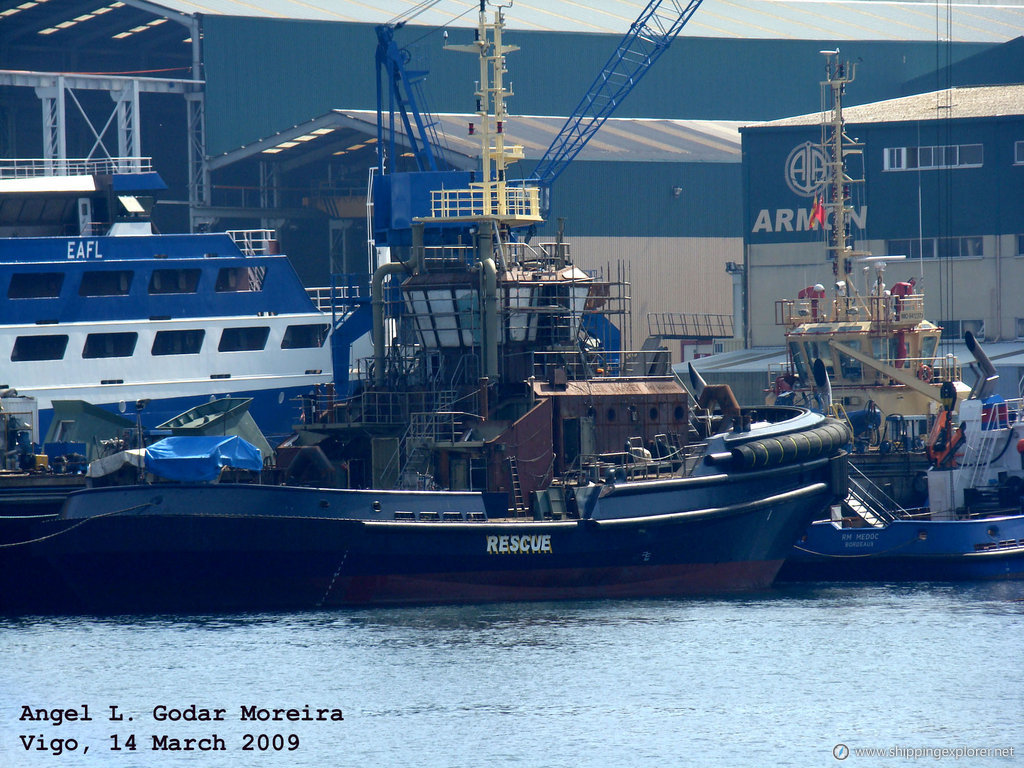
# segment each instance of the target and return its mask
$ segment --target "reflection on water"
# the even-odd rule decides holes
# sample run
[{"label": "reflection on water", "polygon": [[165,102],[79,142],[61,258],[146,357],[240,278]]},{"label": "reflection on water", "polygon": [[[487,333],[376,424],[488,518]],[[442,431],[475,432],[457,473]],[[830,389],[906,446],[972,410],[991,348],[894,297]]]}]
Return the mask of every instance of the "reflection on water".
[{"label": "reflection on water", "polygon": [[[1024,583],[987,584],[789,585],[758,595],[713,599],[532,603],[239,615],[24,618],[0,620],[0,765],[50,766],[51,754],[24,750],[18,736],[33,732],[74,738],[90,745],[90,753],[74,755],[76,766],[238,766],[257,759],[240,748],[248,732],[296,734],[301,748],[265,758],[267,766],[590,766],[832,764],[831,750],[837,742],[859,747],[920,746],[1014,746],[1024,755],[1021,721],[1024,710]],[[341,709],[345,722],[241,722],[241,707]],[[173,753],[151,750],[152,735],[201,738],[213,729],[229,745],[224,753]],[[74,707],[89,704],[95,720],[54,726],[17,720],[23,708]],[[189,706],[227,709],[223,722],[159,722],[152,713],[156,705]],[[137,733],[141,748],[134,754],[109,750],[114,731]],[[134,719],[129,724],[103,720],[112,704]]]}]

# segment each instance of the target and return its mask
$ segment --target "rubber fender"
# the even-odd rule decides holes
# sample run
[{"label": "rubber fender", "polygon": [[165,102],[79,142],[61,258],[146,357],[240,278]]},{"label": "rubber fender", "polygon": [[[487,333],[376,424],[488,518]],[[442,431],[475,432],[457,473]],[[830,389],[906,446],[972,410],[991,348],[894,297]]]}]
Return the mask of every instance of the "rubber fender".
[{"label": "rubber fender", "polygon": [[852,439],[849,429],[842,422],[831,421],[823,425],[810,430],[755,440],[731,449],[732,468],[739,470],[759,469],[815,459],[824,456],[829,456],[847,445]]}]

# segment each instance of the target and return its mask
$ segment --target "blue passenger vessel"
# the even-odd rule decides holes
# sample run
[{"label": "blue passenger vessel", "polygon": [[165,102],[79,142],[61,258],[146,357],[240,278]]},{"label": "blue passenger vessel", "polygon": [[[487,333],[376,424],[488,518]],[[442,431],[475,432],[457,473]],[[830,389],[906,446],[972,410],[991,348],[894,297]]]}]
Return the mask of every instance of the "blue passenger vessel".
[{"label": "blue passenger vessel", "polygon": [[153,193],[165,186],[145,159],[136,159],[0,161],[0,297],[0,360],[5,361],[2,383],[38,400],[39,420],[33,432],[37,441],[46,436],[54,400],[82,400],[135,417],[138,402],[145,426],[156,425],[212,397],[235,396],[252,398],[251,413],[266,434],[288,434],[299,416],[298,398],[331,381],[331,314],[318,309],[287,258],[279,252],[272,232],[264,230],[214,234],[158,234],[149,219]]}]

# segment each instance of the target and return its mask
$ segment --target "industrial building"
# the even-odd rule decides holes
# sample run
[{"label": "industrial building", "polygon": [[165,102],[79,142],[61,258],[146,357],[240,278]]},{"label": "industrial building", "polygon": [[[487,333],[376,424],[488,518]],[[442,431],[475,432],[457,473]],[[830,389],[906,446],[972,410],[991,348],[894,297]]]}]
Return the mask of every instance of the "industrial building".
[{"label": "industrial building", "polygon": [[[466,136],[478,67],[473,58],[444,50],[445,44],[471,41],[479,4],[466,0],[431,3],[264,0],[165,1],[2,0],[0,9],[0,158],[33,159],[145,155],[170,186],[155,212],[163,231],[250,226],[273,227],[307,285],[326,285],[332,272],[367,271],[366,189],[369,171],[377,165],[375,25],[388,24],[408,54],[409,68],[430,72],[423,84],[429,110],[438,115],[447,155],[455,167],[472,168],[476,154]],[[650,335],[663,338],[677,360],[698,341],[731,335],[734,281],[725,266],[746,281],[749,341],[771,343],[753,276],[763,262],[751,233],[749,163],[741,163],[739,126],[817,110],[820,50],[837,46],[861,67],[849,104],[870,104],[948,87],[1024,83],[1024,6],[875,2],[704,1],[676,41],[552,188],[551,217],[536,237],[551,238],[560,218],[578,264],[589,270],[624,262],[632,290],[634,326],[626,336],[637,347]],[[509,59],[512,92],[509,137],[524,146],[523,176],[528,175],[636,16],[637,6],[624,0],[600,0],[586,5],[515,7],[507,11],[508,41],[521,49]],[[389,167],[400,168],[410,161],[397,152]],[[1006,307],[999,323],[1012,325],[1016,316]],[[868,237],[890,239],[880,228]]]},{"label": "industrial building", "polygon": [[[853,180],[854,220],[857,249],[892,258],[884,262],[884,285],[914,280],[918,291],[925,294],[925,316],[944,327],[944,336],[959,340],[967,329],[981,339],[994,342],[1024,338],[1024,303],[1018,287],[1024,283],[1024,144],[1024,85],[955,88],[845,109],[847,135],[863,146],[847,167]],[[877,266],[865,266],[861,274],[835,275],[826,259],[825,228],[814,226],[809,215],[824,178],[825,160],[820,147],[821,113],[743,128],[747,286],[750,345],[782,344],[782,327],[775,324],[775,299],[791,298],[798,289],[819,283],[831,287],[836,280],[853,280],[862,294],[877,290]]]}]

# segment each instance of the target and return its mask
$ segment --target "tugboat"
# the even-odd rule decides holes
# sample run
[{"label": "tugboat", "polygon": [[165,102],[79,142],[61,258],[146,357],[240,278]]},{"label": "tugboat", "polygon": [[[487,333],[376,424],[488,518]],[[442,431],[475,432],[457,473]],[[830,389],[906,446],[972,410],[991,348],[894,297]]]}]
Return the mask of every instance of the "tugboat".
[{"label": "tugboat", "polygon": [[945,388],[943,410],[929,437],[927,449],[933,464],[927,473],[929,506],[922,509],[887,508],[882,499],[860,493],[860,478],[851,477],[852,495],[847,501],[846,514],[813,523],[798,542],[780,574],[780,579],[796,581],[821,580],[952,581],[1024,578],[1024,399],[1007,401],[992,392],[999,375],[972,334],[967,332],[964,339],[983,373],[968,399],[959,406],[960,425],[954,426],[955,393],[951,385]]},{"label": "tugboat", "polygon": [[[802,529],[846,494],[848,430],[840,420],[793,406],[740,408],[727,387],[699,387],[696,404],[669,372],[664,352],[633,353],[619,345],[613,319],[629,310],[625,283],[578,269],[563,238],[534,246],[515,238],[516,229],[540,221],[538,189],[507,182],[506,169],[522,149],[504,144],[506,45],[501,7],[490,18],[481,5],[476,43],[482,74],[477,101],[482,165],[464,187],[429,185],[429,179],[403,180],[375,189],[430,187],[429,208],[409,217],[409,246],[391,243],[400,260],[379,266],[372,279],[374,356],[365,362],[355,395],[329,393],[306,402],[307,422],[293,441],[277,449],[277,469],[215,482],[158,482],[86,490],[70,496],[59,519],[38,524],[22,554],[60,586],[52,603],[23,583],[0,589],[3,610],[103,611],[297,609],[358,605],[662,596],[727,593],[768,588]],[[395,221],[397,197],[375,200],[375,211]]]},{"label": "tugboat", "polygon": [[768,402],[823,407],[822,392],[811,373],[815,359],[824,361],[836,414],[847,419],[855,436],[854,463],[877,482],[891,486],[892,495],[902,502],[923,501],[923,473],[928,465],[923,446],[933,419],[940,411],[942,386],[951,385],[960,401],[971,391],[961,380],[962,372],[956,356],[940,354],[941,328],[925,319],[923,287],[912,277],[886,286],[886,269],[903,263],[905,256],[877,256],[855,249],[853,237],[853,186],[864,180],[850,176],[847,159],[862,152],[864,146],[846,136],[842,105],[846,86],[854,80],[857,64],[839,61],[839,51],[827,51],[826,78],[822,83],[828,109],[823,126],[827,176],[821,193],[816,194],[810,222],[823,228],[832,274],[828,290],[822,282],[801,289],[796,298],[776,301],[776,322],[784,327],[789,362],[783,370],[772,371]]}]

